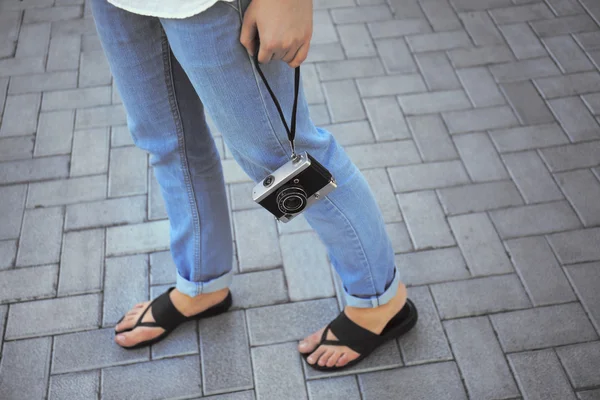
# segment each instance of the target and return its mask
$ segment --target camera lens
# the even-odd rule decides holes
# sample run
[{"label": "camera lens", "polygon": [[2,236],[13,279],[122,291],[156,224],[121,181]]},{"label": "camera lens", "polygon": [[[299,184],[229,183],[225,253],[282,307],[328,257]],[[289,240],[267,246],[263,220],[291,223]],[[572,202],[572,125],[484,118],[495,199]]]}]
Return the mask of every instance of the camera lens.
[{"label": "camera lens", "polygon": [[285,186],[278,192],[277,197],[277,204],[280,211],[285,214],[299,213],[306,207],[307,201],[307,197],[306,193],[303,188],[299,185],[292,184]]}]

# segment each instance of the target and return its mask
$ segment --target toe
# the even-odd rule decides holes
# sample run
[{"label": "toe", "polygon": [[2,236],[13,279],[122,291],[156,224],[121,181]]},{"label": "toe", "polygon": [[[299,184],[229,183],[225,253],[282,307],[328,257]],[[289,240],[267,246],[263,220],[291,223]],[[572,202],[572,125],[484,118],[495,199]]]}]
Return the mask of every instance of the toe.
[{"label": "toe", "polygon": [[307,337],[298,344],[298,351],[305,354],[308,353],[313,352],[317,346],[320,340],[323,330],[323,329],[318,331]]},{"label": "toe", "polygon": [[335,351],[329,358],[326,364],[327,367],[332,367],[336,365],[342,353],[338,351]]},{"label": "toe", "polygon": [[328,350],[319,358],[318,365],[323,366],[325,366],[327,363],[329,359],[335,352],[334,350]]},{"label": "toe", "polygon": [[323,346],[321,346],[315,350],[307,359],[308,363],[311,364],[315,364],[320,358],[327,350],[328,349]]},{"label": "toe", "polygon": [[349,361],[349,358],[347,353],[342,353],[337,361],[335,365],[338,367],[342,367],[346,365]]}]

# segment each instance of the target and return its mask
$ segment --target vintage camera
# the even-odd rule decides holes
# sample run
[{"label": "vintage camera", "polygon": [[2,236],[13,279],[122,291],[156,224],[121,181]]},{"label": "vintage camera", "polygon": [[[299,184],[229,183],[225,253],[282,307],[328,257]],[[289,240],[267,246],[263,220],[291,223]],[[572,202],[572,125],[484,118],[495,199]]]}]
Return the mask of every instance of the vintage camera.
[{"label": "vintage camera", "polygon": [[253,200],[269,211],[281,222],[288,222],[314,203],[328,194],[337,187],[334,177],[329,171],[306,152],[292,156],[291,160],[258,183],[253,190]]}]

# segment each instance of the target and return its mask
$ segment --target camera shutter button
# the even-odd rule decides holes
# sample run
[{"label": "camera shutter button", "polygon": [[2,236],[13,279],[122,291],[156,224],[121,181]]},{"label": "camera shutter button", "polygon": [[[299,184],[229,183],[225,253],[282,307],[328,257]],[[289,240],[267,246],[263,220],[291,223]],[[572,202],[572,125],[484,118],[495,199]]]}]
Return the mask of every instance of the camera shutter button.
[{"label": "camera shutter button", "polygon": [[270,186],[273,182],[274,181],[274,177],[271,175],[270,175],[266,177],[263,182],[263,185],[266,187]]}]

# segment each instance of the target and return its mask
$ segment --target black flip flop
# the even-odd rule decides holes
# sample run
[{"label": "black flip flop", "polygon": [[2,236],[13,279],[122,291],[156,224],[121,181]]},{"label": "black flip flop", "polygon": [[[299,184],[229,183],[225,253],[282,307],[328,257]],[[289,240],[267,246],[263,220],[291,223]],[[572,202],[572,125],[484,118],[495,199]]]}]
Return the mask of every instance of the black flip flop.
[{"label": "black flip flop", "polygon": [[[140,316],[134,326],[128,329],[120,331],[115,331],[115,334],[129,332],[139,327],[159,327],[166,331],[152,339],[141,342],[133,346],[120,346],[128,350],[136,349],[154,344],[164,339],[181,324],[188,321],[197,320],[216,316],[225,312],[232,306],[232,297],[230,291],[227,296],[223,301],[204,311],[194,315],[187,317],[180,313],[175,307],[171,301],[169,293],[176,288],[172,287],[151,302]],[[155,322],[142,322],[143,318],[150,308],[152,308],[152,312]]]},{"label": "black flip flop", "polygon": [[[332,372],[337,371],[351,367],[357,364],[365,358],[381,345],[388,341],[399,337],[411,330],[416,324],[418,317],[418,313],[414,304],[411,300],[407,299],[405,305],[388,323],[380,335],[374,333],[361,327],[348,318],[343,312],[326,327],[315,350],[321,345],[346,346],[359,354],[359,357],[352,361],[341,367],[330,367],[318,365],[318,361],[313,364],[307,363],[307,365],[319,371]],[[338,340],[327,340],[326,338],[329,331],[333,333]],[[302,354],[305,361],[312,352]]]}]

